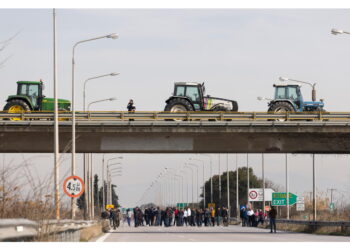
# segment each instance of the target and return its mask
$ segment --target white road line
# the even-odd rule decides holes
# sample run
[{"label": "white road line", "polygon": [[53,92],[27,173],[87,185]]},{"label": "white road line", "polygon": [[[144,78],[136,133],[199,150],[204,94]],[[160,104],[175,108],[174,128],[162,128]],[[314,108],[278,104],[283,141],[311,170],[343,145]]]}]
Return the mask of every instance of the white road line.
[{"label": "white road line", "polygon": [[106,233],[97,239],[96,242],[104,242],[108,236],[109,237],[111,234],[111,232],[107,233]]}]

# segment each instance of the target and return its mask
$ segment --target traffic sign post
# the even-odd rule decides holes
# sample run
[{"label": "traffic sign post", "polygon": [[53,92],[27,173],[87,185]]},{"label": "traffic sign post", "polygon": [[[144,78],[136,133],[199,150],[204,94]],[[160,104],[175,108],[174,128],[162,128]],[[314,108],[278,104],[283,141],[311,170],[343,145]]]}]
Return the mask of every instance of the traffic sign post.
[{"label": "traffic sign post", "polygon": [[296,206],[296,211],[305,211],[305,204],[303,203],[297,203]]},{"label": "traffic sign post", "polygon": [[[286,198],[286,193],[284,192],[280,193],[272,193],[272,206],[285,206],[287,205]],[[290,206],[296,204],[297,200],[297,195],[293,194],[294,193],[289,193],[289,204]]]},{"label": "traffic sign post", "polygon": [[64,180],[63,187],[64,192],[70,197],[75,198],[79,197],[80,196],[84,193],[84,186],[85,188],[84,182],[80,177],[76,176],[70,176]]},{"label": "traffic sign post", "polygon": [[[261,188],[252,188],[250,189],[249,190],[249,195],[248,193],[249,200],[250,202],[255,201],[263,201],[264,199],[264,190]],[[272,193],[275,191],[269,188],[265,188],[265,201],[272,201]]]}]

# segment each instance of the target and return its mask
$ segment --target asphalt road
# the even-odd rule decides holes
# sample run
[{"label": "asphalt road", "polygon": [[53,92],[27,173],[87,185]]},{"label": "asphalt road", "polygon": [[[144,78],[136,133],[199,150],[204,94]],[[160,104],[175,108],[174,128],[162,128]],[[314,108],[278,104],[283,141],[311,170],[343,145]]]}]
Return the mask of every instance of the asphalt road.
[{"label": "asphalt road", "polygon": [[145,226],[136,228],[132,226],[130,228],[126,225],[122,225],[118,229],[113,230],[97,239],[97,241],[104,242],[350,242],[350,237],[342,236],[329,236],[279,231],[275,234],[266,229],[241,227],[242,226],[216,227],[171,227],[167,228],[163,227],[149,227]]}]

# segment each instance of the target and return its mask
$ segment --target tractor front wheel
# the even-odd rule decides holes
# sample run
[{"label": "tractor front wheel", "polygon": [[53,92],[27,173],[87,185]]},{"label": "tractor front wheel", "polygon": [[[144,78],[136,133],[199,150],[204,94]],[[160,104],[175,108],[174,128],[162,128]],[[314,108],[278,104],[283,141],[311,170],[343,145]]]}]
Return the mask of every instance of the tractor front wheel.
[{"label": "tractor front wheel", "polygon": [[[7,111],[9,113],[19,113],[30,112],[31,110],[28,104],[22,100],[16,99],[12,99],[14,100],[10,100],[6,105],[5,104],[4,111]],[[21,118],[10,118],[10,120],[14,121],[18,121],[23,119]]]}]

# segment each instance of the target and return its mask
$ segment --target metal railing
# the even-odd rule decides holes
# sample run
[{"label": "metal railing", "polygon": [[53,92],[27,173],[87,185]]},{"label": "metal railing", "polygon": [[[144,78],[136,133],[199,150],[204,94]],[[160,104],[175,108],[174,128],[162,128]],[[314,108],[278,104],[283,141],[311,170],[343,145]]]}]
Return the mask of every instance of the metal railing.
[{"label": "metal railing", "polygon": [[61,221],[54,220],[50,220],[42,221],[39,223],[30,220],[24,219],[0,219],[0,241],[49,241],[72,242],[80,240],[80,231],[85,228],[91,226],[96,225],[97,221],[59,220]]},{"label": "metal railing", "polygon": [[[176,120],[199,121],[203,120],[222,121],[276,121],[280,120],[287,121],[350,121],[350,112],[288,112],[284,113],[262,112],[212,112],[204,111],[182,112],[156,112],[144,111],[134,112],[112,111],[94,111],[90,112],[76,112],[76,120],[132,120],[136,121],[155,120]],[[4,111],[0,111],[0,119],[42,120],[54,120],[54,112],[34,112],[12,113],[8,113]],[[59,112],[59,119],[62,121],[69,120],[73,117],[71,112]]]},{"label": "metal railing", "polygon": [[350,227],[350,221],[314,221],[296,220],[278,219],[277,218],[276,223],[294,224],[310,226],[314,226],[318,227],[325,226],[333,226],[346,227]]}]

